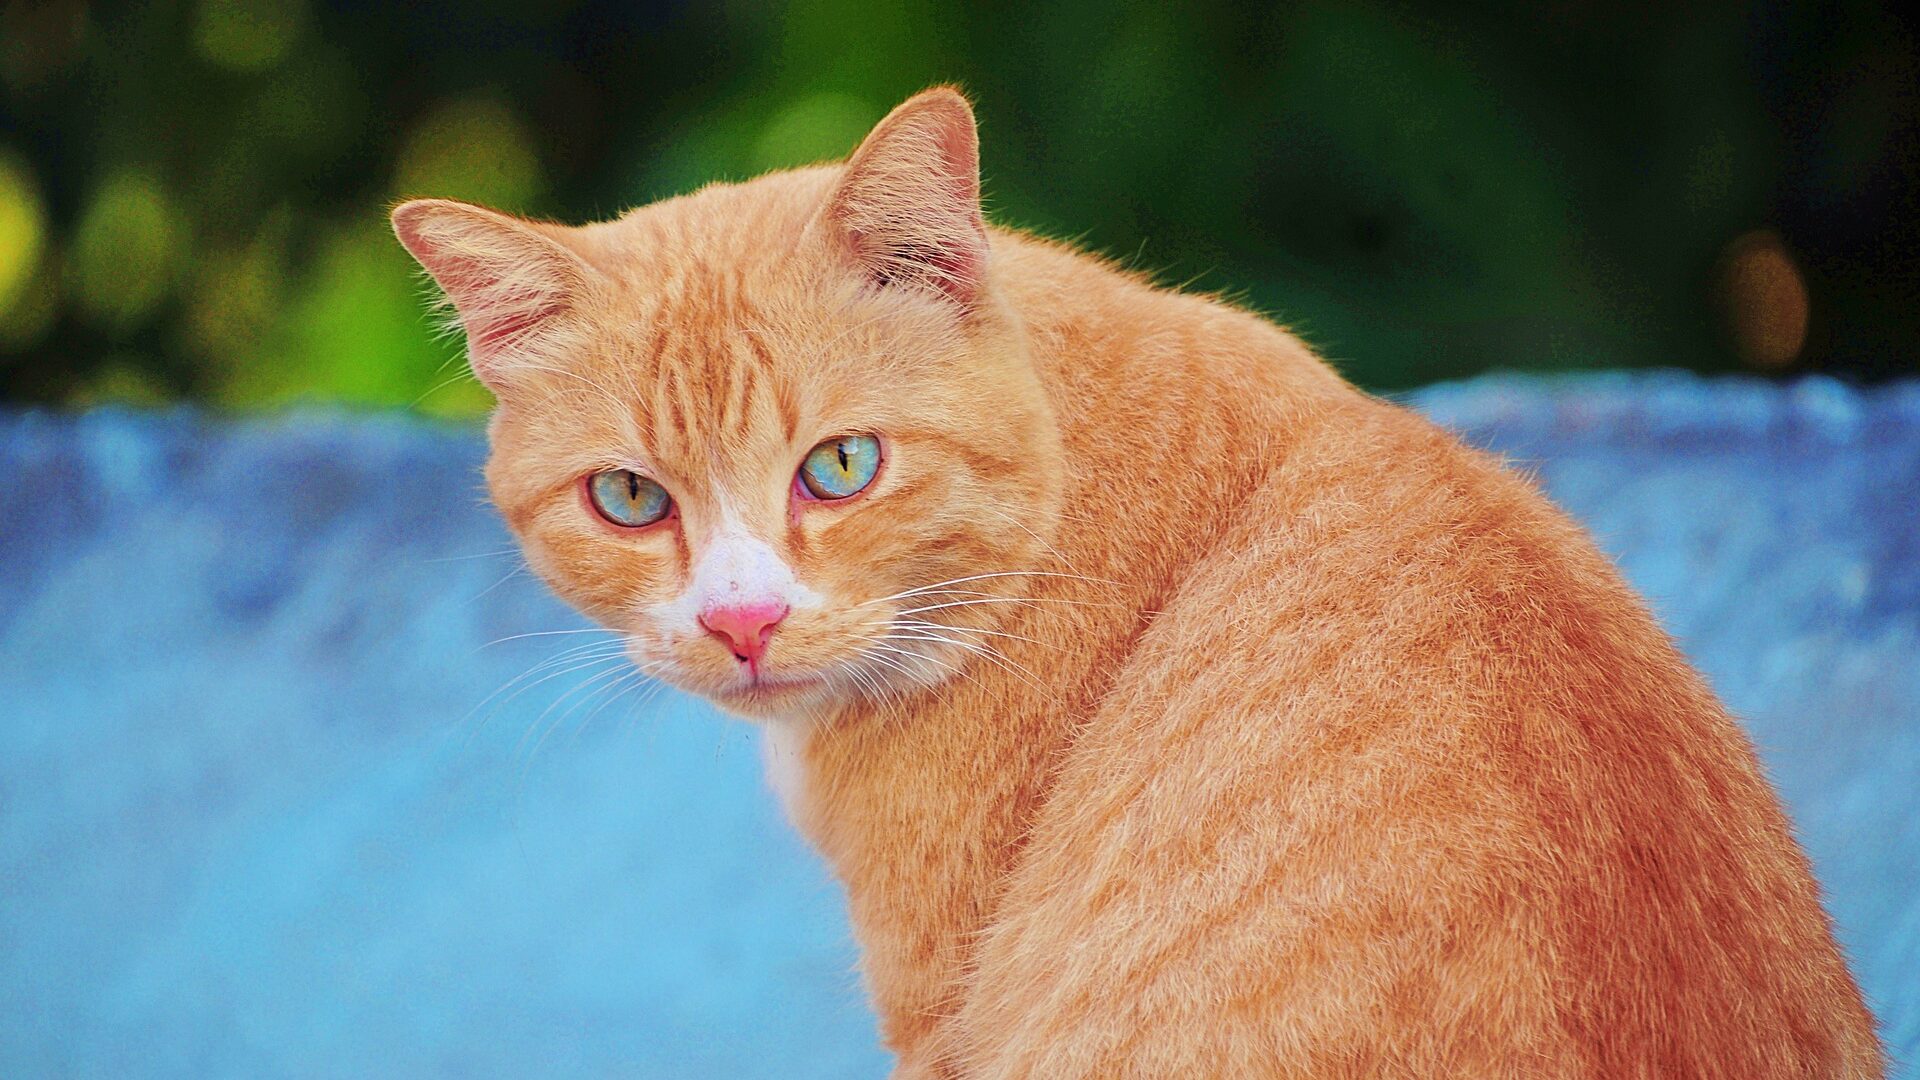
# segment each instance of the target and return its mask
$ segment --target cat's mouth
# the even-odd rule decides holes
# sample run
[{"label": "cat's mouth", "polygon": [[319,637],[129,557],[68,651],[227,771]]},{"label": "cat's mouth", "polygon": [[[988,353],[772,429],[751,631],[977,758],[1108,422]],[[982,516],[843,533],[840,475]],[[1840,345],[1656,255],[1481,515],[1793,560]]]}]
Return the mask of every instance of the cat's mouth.
[{"label": "cat's mouth", "polygon": [[742,664],[742,679],[734,685],[721,691],[722,695],[733,700],[752,702],[762,702],[795,694],[818,691],[827,685],[825,676],[817,674],[793,674],[771,675],[757,669],[749,669]]}]

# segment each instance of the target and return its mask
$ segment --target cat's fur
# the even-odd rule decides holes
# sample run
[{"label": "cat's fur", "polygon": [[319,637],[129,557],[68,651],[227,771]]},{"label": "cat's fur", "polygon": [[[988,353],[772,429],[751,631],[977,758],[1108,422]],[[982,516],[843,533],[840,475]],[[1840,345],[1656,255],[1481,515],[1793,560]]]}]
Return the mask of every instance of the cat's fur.
[{"label": "cat's fur", "polygon": [[[880,124],[850,162],[717,186],[581,229],[533,223],[442,200],[401,205],[395,228],[459,309],[475,371],[498,395],[488,481],[533,565],[565,598],[631,638],[633,654],[662,677],[780,727],[776,763],[795,819],[844,879],[874,1001],[903,1076],[1873,1076],[1884,1068],[1870,1018],[1838,952],[1806,862],[1742,732],[1584,533],[1519,476],[1413,414],[1351,389],[1292,335],[1230,304],[1170,291],[1064,246],[982,224],[972,114],[955,92],[917,95]],[[887,459],[872,488],[842,505],[796,498],[793,471],[814,443],[844,433],[878,433]],[[792,604],[756,673],[697,623],[701,590],[733,588]],[[640,534],[609,528],[582,501],[582,476],[611,466],[642,469],[674,494],[677,517]]]}]

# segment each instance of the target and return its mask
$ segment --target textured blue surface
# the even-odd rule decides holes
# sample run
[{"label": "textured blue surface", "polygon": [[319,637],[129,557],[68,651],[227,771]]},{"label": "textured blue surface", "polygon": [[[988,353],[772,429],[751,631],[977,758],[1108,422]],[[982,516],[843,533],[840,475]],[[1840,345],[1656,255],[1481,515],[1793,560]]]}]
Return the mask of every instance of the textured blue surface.
[{"label": "textured blue surface", "polygon": [[[837,888],[782,823],[762,784],[751,731],[676,695],[595,698],[590,668],[481,704],[508,680],[589,635],[498,639],[583,625],[524,575],[478,489],[479,433],[388,418],[305,415],[235,422],[180,413],[0,416],[0,1076],[220,1077],[327,1076],[881,1076],[888,1064],[860,995]],[[1659,375],[1486,381],[1430,389],[1413,400],[1436,417],[1527,466],[1600,537],[1753,732],[1814,856],[1847,947],[1899,1057],[1920,1056],[1920,383],[1860,393],[1819,381],[1787,388]]]}]

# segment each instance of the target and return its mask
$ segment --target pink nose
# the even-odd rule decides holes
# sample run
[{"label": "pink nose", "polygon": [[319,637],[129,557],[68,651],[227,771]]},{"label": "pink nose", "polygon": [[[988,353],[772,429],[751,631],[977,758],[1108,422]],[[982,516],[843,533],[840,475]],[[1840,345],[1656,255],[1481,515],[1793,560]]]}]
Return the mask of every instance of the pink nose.
[{"label": "pink nose", "polygon": [[764,652],[773,631],[790,611],[786,605],[774,601],[741,605],[715,606],[702,612],[698,620],[710,632],[726,641],[739,659],[756,663]]}]

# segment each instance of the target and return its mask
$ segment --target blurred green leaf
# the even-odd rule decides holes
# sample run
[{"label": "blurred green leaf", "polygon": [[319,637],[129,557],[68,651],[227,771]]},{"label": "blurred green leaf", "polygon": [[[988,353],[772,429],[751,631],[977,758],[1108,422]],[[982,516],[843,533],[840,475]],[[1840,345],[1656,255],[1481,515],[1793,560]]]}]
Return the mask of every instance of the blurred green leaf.
[{"label": "blurred green leaf", "polygon": [[131,169],[112,174],[94,192],[76,228],[68,277],[69,292],[78,311],[110,334],[122,337],[152,316],[173,288],[177,271],[189,255],[188,227],[154,177]]}]

